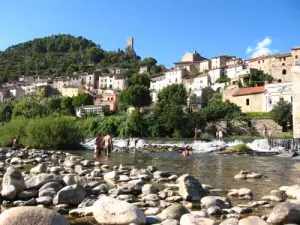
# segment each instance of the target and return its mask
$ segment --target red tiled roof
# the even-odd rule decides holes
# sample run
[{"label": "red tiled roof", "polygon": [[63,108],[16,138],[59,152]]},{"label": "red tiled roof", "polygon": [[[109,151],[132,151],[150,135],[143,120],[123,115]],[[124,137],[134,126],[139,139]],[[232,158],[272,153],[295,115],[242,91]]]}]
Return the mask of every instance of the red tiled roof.
[{"label": "red tiled roof", "polygon": [[276,55],[278,54],[274,54],[270,55],[260,56],[258,57],[249,59],[246,61],[250,61],[251,62],[260,60],[270,58],[278,56]]},{"label": "red tiled roof", "polygon": [[300,46],[295,46],[297,47],[293,47],[292,50],[296,50],[300,49]]},{"label": "red tiled roof", "polygon": [[279,54],[275,57],[278,58],[287,57],[291,56],[291,53],[281,53],[283,54]]},{"label": "red tiled roof", "polygon": [[264,86],[260,86],[256,87],[242,88],[241,88],[236,91],[233,95],[234,96],[239,96],[248,95],[255,94],[259,94],[264,92],[265,88]]}]

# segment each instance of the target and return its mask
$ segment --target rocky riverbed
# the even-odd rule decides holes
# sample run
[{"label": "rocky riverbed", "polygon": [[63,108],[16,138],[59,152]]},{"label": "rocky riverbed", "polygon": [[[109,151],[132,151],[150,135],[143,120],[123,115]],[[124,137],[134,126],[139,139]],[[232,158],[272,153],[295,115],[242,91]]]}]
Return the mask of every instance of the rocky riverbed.
[{"label": "rocky riverbed", "polygon": [[[252,190],[246,186],[241,188],[234,188],[234,182],[231,187],[235,189],[222,190],[203,183],[192,176],[187,174],[178,174],[162,171],[152,165],[145,165],[141,168],[124,165],[105,165],[97,161],[89,160],[65,152],[53,151],[31,150],[12,151],[5,149],[0,149],[0,170],[3,176],[1,180],[1,206],[0,225],[60,225],[75,224],[86,225],[99,224],[130,225],[150,224],[173,225],[195,225],[218,224],[224,225],[295,224],[300,224],[300,186],[296,185],[284,186],[272,191],[261,199],[254,198],[258,190]],[[237,175],[232,179],[246,179],[255,182],[265,176],[255,171],[237,171]]]}]

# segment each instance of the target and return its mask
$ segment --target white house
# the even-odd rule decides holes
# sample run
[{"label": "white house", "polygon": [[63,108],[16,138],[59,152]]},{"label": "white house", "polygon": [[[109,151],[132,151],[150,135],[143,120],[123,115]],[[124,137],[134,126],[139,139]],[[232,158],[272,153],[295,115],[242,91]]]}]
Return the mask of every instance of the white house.
[{"label": "white house", "polygon": [[276,83],[266,84],[265,86],[265,90],[263,103],[264,105],[262,110],[268,112],[272,110],[274,106],[275,105],[281,100],[287,101],[288,102],[292,102],[293,99],[292,98],[293,95],[292,90],[292,82],[287,82],[283,83]]}]

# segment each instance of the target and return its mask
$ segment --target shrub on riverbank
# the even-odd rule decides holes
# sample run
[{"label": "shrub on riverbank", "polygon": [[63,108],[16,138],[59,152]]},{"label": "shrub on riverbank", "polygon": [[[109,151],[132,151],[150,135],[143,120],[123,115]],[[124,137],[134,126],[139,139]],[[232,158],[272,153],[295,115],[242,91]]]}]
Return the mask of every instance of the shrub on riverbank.
[{"label": "shrub on riverbank", "polygon": [[47,117],[43,118],[29,119],[22,117],[16,118],[11,120],[11,121],[0,126],[0,137],[1,135],[0,144],[2,146],[11,146],[12,141],[18,133],[20,136],[20,141],[23,145],[30,146],[34,148],[49,149],[69,149],[78,147],[84,139],[84,135],[82,130],[77,125],[75,118],[69,117],[63,116],[65,117]]}]

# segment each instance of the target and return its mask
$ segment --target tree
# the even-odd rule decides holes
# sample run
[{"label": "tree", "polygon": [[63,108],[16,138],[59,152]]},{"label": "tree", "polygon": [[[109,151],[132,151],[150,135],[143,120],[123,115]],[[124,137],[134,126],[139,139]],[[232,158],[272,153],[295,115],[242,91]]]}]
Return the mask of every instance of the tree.
[{"label": "tree", "polygon": [[146,74],[142,74],[137,73],[133,74],[133,75],[130,80],[130,85],[143,85],[149,88],[150,86],[150,79],[148,75]]},{"label": "tree", "polygon": [[207,122],[216,120],[221,119],[233,119],[241,115],[242,113],[240,107],[233,103],[227,100],[225,101],[222,100],[222,95],[220,94],[214,94],[207,104],[207,106],[200,110],[200,116]]},{"label": "tree", "polygon": [[147,86],[141,85],[137,84],[139,85],[130,86],[120,93],[119,98],[120,102],[120,106],[122,109],[126,109],[131,106],[136,107],[142,107],[150,105],[151,102],[151,98],[149,89]]},{"label": "tree", "polygon": [[146,66],[151,67],[157,64],[157,63],[156,59],[155,59],[151,57],[147,57],[149,58],[145,58],[141,63],[142,66]]},{"label": "tree", "polygon": [[52,111],[59,111],[61,106],[61,99],[59,98],[48,98],[47,105],[48,108]]},{"label": "tree", "polygon": [[13,111],[13,115],[14,117],[23,116],[27,118],[43,117],[48,115],[50,113],[49,112],[48,108],[44,105],[39,103],[39,102],[36,98],[32,97],[30,98],[23,98],[19,100],[14,104]]},{"label": "tree", "polygon": [[63,113],[67,115],[73,115],[75,111],[72,101],[72,98],[68,97],[64,97],[62,98],[61,99],[61,103],[60,107]]},{"label": "tree", "polygon": [[79,96],[74,96],[72,102],[72,103],[74,107],[75,108],[79,107],[83,105],[93,105],[93,97],[89,94],[85,94],[86,93],[82,94],[77,95]]},{"label": "tree", "polygon": [[273,108],[270,112],[270,115],[273,120],[283,127],[283,130],[286,131],[287,127],[288,124],[292,125],[292,103],[287,102],[282,100],[280,100]]},{"label": "tree", "polygon": [[89,48],[87,51],[87,53],[86,53],[89,60],[94,63],[97,63],[103,58],[103,54],[101,50],[96,47],[91,47],[93,48]]},{"label": "tree", "polygon": [[6,103],[0,104],[0,122],[9,122],[7,121],[11,120],[12,115],[13,107],[11,103],[12,102],[8,102]]},{"label": "tree", "polygon": [[163,88],[161,92],[159,92],[158,97],[158,98],[160,102],[169,103],[173,103],[182,105],[186,105],[187,101],[187,93],[185,88],[183,84],[173,84],[171,85],[166,86],[168,87]]},{"label": "tree", "polygon": [[138,109],[135,109],[126,119],[126,120],[121,123],[119,128],[119,132],[122,137],[140,137],[145,135],[146,131],[145,119],[144,118]]}]

